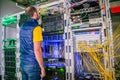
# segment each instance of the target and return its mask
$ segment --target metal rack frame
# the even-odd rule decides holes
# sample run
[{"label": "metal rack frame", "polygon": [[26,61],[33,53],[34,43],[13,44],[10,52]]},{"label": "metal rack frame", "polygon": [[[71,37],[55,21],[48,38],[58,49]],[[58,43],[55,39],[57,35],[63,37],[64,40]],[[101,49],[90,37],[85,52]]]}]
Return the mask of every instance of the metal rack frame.
[{"label": "metal rack frame", "polygon": [[[110,38],[110,43],[108,48],[112,49],[111,51],[109,50],[108,54],[103,48],[104,56],[104,63],[105,67],[104,65],[106,71],[113,74],[111,74],[111,75],[114,80],[115,80],[114,71],[114,67],[113,69],[114,65],[114,60],[113,56],[114,56],[113,51],[113,43],[112,39],[113,41],[112,32],[112,27],[111,23],[112,25],[111,21],[110,10],[110,5],[109,0],[99,0],[100,5],[102,6],[101,9],[102,9],[101,12],[102,27],[101,28],[99,27],[101,29],[102,37],[102,43],[104,46],[105,41],[109,41],[109,36]],[[69,52],[69,55],[66,56],[70,56],[67,58],[71,59],[71,60],[73,63],[74,65],[74,58],[69,57],[71,56]],[[104,33],[105,35],[104,30],[106,29],[108,35],[105,36]],[[110,80],[106,75],[104,79],[105,80]],[[69,39],[67,44],[69,43],[71,44],[68,44],[73,46],[73,44],[74,43],[69,42]],[[75,30],[78,31],[84,31],[84,29],[78,29],[80,30]],[[68,28],[74,25],[74,24],[70,25],[69,24]],[[107,63],[106,58],[110,58],[109,59],[109,60]],[[73,75],[74,75],[74,72],[70,73]],[[108,64],[110,68],[108,68],[107,64]],[[107,21],[103,20],[105,19],[109,21]],[[108,56],[106,57],[106,54],[110,56]],[[68,21],[69,22],[70,22],[69,18]],[[103,5],[104,7],[102,10]],[[69,68],[65,68],[68,69],[69,71]],[[70,14],[71,13],[67,14],[70,15]],[[69,33],[69,31],[66,32]],[[71,49],[73,50],[73,47]],[[72,68],[74,68],[73,65]],[[74,80],[74,78],[71,79]],[[70,12],[69,10],[68,12]],[[79,23],[78,25],[80,25]],[[69,78],[68,80],[70,80]]]},{"label": "metal rack frame", "polygon": [[[16,73],[16,76],[17,80],[21,80],[20,66],[19,63],[20,65],[20,60],[19,56],[20,58],[19,47],[19,28],[20,30],[19,25],[20,14],[23,14],[24,12],[25,11],[11,15],[9,16],[16,16],[17,18],[17,22],[14,24],[16,25],[15,30],[18,32],[13,34],[16,34],[16,40],[17,38],[16,43],[16,48],[15,55],[16,57],[15,56],[16,62],[16,71],[15,69]],[[2,44],[2,80],[5,80],[5,61],[4,58],[5,60],[4,51],[3,45],[4,47],[4,41]],[[5,37],[7,33],[5,32],[6,28],[7,27],[2,27],[2,40],[3,40],[7,37]]]}]

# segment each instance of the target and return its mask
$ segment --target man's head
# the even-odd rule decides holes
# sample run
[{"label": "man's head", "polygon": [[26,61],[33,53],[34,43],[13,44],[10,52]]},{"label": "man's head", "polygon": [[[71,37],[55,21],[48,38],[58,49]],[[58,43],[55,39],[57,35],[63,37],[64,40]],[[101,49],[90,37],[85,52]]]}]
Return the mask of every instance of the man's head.
[{"label": "man's head", "polygon": [[29,8],[28,6],[25,10],[25,13],[31,18],[38,19],[38,12],[36,8],[31,6]]}]

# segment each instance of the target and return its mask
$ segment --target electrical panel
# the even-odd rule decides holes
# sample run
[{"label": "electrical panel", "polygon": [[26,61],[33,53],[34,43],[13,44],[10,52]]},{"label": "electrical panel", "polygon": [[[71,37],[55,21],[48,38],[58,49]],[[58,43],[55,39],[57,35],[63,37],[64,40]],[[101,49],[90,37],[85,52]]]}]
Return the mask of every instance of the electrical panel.
[{"label": "electrical panel", "polygon": [[90,19],[99,18],[101,17],[101,13],[100,10],[101,10],[99,5],[99,1],[97,0],[93,1],[95,0],[92,1],[92,0],[88,1],[84,1],[86,2],[82,1],[71,1],[71,24],[82,23],[80,24],[87,22],[89,23],[90,21]]},{"label": "electrical panel", "polygon": [[55,14],[53,15],[47,15],[42,17],[42,26],[44,29],[44,33],[64,33],[64,18],[63,14]]}]

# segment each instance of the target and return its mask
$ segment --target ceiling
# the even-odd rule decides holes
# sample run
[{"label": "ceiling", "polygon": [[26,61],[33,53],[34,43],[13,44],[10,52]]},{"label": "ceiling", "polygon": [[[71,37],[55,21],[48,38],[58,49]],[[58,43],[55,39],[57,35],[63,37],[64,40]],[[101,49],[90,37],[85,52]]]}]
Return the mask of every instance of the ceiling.
[{"label": "ceiling", "polygon": [[[42,3],[40,4],[47,2],[56,1],[54,0],[10,0],[16,3],[18,3],[18,5],[25,7],[38,4]],[[110,2],[113,2],[120,1],[120,0],[110,0]],[[79,0],[71,0],[74,1],[81,1]]]},{"label": "ceiling", "polygon": [[28,7],[29,6],[38,4],[47,2],[56,1],[54,0],[10,0],[16,3],[18,3],[18,5],[20,5],[24,7]]}]

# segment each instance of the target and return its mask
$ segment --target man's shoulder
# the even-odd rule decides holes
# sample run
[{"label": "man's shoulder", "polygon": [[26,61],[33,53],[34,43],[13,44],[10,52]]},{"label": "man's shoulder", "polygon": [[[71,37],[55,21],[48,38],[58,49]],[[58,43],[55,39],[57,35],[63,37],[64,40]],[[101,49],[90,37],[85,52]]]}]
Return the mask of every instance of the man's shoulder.
[{"label": "man's shoulder", "polygon": [[38,25],[33,29],[36,30],[41,30],[42,29],[40,25]]}]

